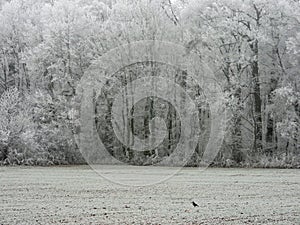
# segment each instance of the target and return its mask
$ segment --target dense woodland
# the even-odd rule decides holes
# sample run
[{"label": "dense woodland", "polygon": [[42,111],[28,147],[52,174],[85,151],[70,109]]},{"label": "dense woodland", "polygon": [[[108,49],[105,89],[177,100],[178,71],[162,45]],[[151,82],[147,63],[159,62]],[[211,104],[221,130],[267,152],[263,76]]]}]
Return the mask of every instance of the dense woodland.
[{"label": "dense woodland", "polygon": [[[80,123],[78,117],[76,95],[77,85],[93,61],[117,46],[141,40],[151,40],[166,41],[185,46],[189,52],[196,54],[210,66],[221,82],[227,108],[230,112],[224,142],[214,165],[221,166],[300,167],[300,0],[294,0],[140,0],[0,0],[0,161],[2,165],[51,165],[85,163],[74,137],[80,132]],[[188,166],[197,166],[205,148],[210,125],[209,108],[203,98],[202,90],[191,81],[185,78],[185,71],[179,71],[172,67],[155,63],[146,62],[129,66],[113,76],[107,78],[107,85],[95,103],[97,131],[109,152],[121,161],[137,165],[150,165],[168,156],[180,138],[180,121],[176,111],[172,105],[162,99],[150,98],[145,99],[130,109],[130,126],[134,134],[141,138],[146,138],[149,133],[149,121],[157,115],[167,123],[168,133],[161,145],[154,150],[142,152],[136,152],[120,143],[114,134],[111,122],[111,110],[113,99],[120,88],[136,78],[157,75],[157,70],[163,70],[170,73],[176,73],[176,82],[186,90],[199,107],[201,139]]]}]

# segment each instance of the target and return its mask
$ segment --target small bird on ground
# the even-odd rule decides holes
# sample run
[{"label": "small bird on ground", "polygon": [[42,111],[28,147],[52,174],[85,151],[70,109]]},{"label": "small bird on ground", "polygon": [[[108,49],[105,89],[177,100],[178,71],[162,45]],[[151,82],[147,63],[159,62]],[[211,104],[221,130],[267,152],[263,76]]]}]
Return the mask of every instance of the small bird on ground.
[{"label": "small bird on ground", "polygon": [[199,205],[193,201],[192,203],[194,207],[199,207]]}]

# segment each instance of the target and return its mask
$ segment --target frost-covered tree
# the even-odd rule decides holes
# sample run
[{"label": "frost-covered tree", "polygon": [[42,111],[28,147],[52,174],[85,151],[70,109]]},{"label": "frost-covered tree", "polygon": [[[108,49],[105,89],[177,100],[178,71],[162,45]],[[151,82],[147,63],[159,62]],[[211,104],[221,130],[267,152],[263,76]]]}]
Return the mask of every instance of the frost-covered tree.
[{"label": "frost-covered tree", "polygon": [[[231,137],[228,142],[232,145],[233,153],[247,147],[242,142],[250,136],[253,142],[246,144],[254,152],[259,152],[263,153],[268,151],[266,136],[274,135],[275,128],[274,124],[268,125],[271,119],[267,116],[267,105],[271,103],[266,100],[272,93],[277,88],[283,83],[288,72],[286,70],[286,63],[289,58],[286,54],[286,42],[293,34],[293,29],[296,29],[295,22],[296,15],[300,11],[294,10],[299,6],[299,2],[291,1],[271,1],[264,0],[264,1],[257,0],[241,1],[238,0],[234,1],[193,1],[187,4],[186,8],[182,12],[189,29],[190,42],[188,43],[188,47],[193,49],[204,56],[212,56],[206,60],[214,65],[220,76],[224,78],[224,88],[228,101],[228,106],[232,109],[231,130]],[[274,148],[277,148],[275,138],[270,138]],[[300,66],[294,64],[293,68],[295,69]]]}]

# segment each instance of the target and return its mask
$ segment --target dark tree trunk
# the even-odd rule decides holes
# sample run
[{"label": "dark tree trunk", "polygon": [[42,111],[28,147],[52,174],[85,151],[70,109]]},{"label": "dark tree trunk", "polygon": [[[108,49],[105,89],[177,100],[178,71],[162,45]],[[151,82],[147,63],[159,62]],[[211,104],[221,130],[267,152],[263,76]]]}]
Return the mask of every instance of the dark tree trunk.
[{"label": "dark tree trunk", "polygon": [[255,151],[257,151],[262,148],[262,103],[260,89],[259,69],[258,60],[259,51],[258,48],[258,42],[257,40],[252,44],[250,46],[254,54],[255,59],[254,60],[251,67],[252,69],[253,88],[254,90],[254,118],[253,118],[255,123],[254,126],[254,142],[253,146]]}]

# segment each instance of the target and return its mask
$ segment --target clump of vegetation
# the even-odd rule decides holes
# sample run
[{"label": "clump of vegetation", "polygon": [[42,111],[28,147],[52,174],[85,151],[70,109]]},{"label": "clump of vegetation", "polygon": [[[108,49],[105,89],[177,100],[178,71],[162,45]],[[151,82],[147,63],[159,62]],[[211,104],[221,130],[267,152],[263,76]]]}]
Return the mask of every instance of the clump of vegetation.
[{"label": "clump of vegetation", "polygon": [[3,93],[0,99],[0,162],[4,165],[36,165],[43,166],[50,165],[71,164],[80,162],[80,154],[75,144],[73,136],[67,124],[67,118],[64,118],[64,109],[58,106],[61,104],[53,102],[51,98],[45,94],[39,93],[32,95],[22,96],[16,88],[12,88]]}]

